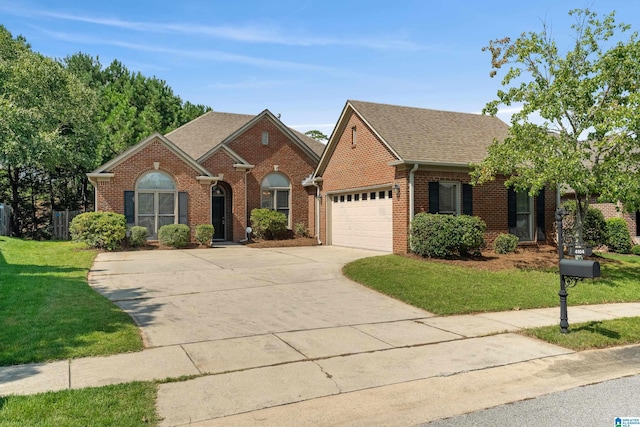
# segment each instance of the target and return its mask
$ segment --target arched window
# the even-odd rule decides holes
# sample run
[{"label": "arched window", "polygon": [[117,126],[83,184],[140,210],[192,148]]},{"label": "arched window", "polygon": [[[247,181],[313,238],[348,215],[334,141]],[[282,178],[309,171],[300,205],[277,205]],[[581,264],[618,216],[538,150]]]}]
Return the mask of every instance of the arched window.
[{"label": "arched window", "polygon": [[285,214],[290,222],[290,181],[283,175],[279,173],[269,173],[263,180],[261,186],[261,207],[276,210]]},{"label": "arched window", "polygon": [[168,175],[162,172],[156,171],[152,171],[142,176],[138,181],[136,187],[136,201],[135,205],[136,213],[136,225],[147,227],[149,234],[149,238],[153,240],[157,238],[157,233],[160,227],[167,224],[172,224],[176,223],[177,197],[176,185],[173,179]]}]

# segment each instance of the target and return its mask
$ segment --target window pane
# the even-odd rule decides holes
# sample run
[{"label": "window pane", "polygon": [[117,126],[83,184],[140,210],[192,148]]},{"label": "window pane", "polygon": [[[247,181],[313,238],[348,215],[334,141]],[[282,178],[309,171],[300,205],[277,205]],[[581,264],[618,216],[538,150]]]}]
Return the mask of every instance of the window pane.
[{"label": "window pane", "polygon": [[264,190],[262,191],[261,204],[261,208],[273,209],[273,201],[272,203],[273,196],[273,192],[269,190]]},{"label": "window pane", "polygon": [[288,219],[289,215],[289,209],[279,209],[276,211],[283,213]]},{"label": "window pane", "polygon": [[154,238],[155,234],[155,217],[153,216],[138,216],[137,226],[138,225],[139,226],[146,227],[148,232],[149,237]]},{"label": "window pane", "polygon": [[262,183],[262,188],[281,187],[285,187],[283,188],[289,187],[289,180],[284,176],[280,174],[276,173],[271,173],[265,177]]},{"label": "window pane", "polygon": [[516,236],[522,241],[532,241],[533,237],[531,233],[532,228],[531,225],[531,215],[527,213],[523,214],[517,214]]},{"label": "window pane", "polygon": [[277,209],[288,209],[289,207],[289,191],[287,190],[277,190],[276,193],[276,205]]},{"label": "window pane", "polygon": [[150,172],[145,175],[138,181],[137,188],[140,189],[144,189],[153,190],[157,189],[170,190],[175,190],[175,184],[172,178],[165,174],[161,172]]},{"label": "window pane", "polygon": [[138,193],[138,214],[154,214],[154,193]]},{"label": "window pane", "polygon": [[528,213],[531,211],[530,206],[531,198],[527,192],[517,192],[516,195],[516,209],[518,213]]},{"label": "window pane", "polygon": [[453,183],[439,183],[439,211],[443,213],[457,213],[457,184]]},{"label": "window pane", "polygon": [[175,223],[175,216],[171,215],[166,215],[168,216],[159,216],[158,219],[158,228],[159,228],[164,225],[173,224]]},{"label": "window pane", "polygon": [[171,215],[175,213],[175,193],[158,193],[158,201],[159,207],[158,205],[160,215],[167,214],[171,214]]}]

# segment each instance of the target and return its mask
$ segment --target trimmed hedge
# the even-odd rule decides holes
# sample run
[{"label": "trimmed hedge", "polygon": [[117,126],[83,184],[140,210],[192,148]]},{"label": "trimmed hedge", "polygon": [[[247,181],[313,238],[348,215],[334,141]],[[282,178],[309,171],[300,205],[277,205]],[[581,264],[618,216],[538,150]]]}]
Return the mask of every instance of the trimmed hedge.
[{"label": "trimmed hedge", "polygon": [[260,239],[279,239],[285,237],[288,221],[286,215],[277,211],[265,208],[252,209],[250,218],[252,226],[253,234]]},{"label": "trimmed hedge", "polygon": [[611,218],[606,221],[608,238],[607,246],[610,251],[623,254],[627,254],[631,252],[633,244],[627,224],[625,220],[621,218]]},{"label": "trimmed hedge", "polygon": [[411,225],[410,242],[412,252],[425,257],[445,258],[457,255],[464,256],[478,252],[485,245],[484,234],[487,225],[480,218],[464,215],[457,216],[423,213],[419,213],[414,218]]},{"label": "trimmed hedge", "polygon": [[124,215],[110,212],[87,212],[76,216],[72,221],[70,225],[70,235],[74,241],[85,243],[87,246],[98,249],[113,250],[121,248],[124,239],[126,235],[126,219]]},{"label": "trimmed hedge", "polygon": [[640,256],[640,245],[634,245],[631,251],[632,254]]},{"label": "trimmed hedge", "polygon": [[184,224],[169,224],[161,227],[158,232],[158,238],[160,243],[165,246],[177,248],[184,248],[189,244],[190,238],[190,228]]},{"label": "trimmed hedge", "polygon": [[211,241],[214,234],[214,226],[211,224],[201,224],[196,226],[195,231],[195,240],[201,245],[208,245]]},{"label": "trimmed hedge", "polygon": [[133,226],[130,229],[129,245],[133,247],[137,247],[145,245],[148,237],[148,231],[146,227],[140,226]]},{"label": "trimmed hedge", "polygon": [[519,240],[518,236],[511,234],[499,234],[493,243],[494,247],[494,251],[498,254],[503,254],[512,253],[516,250]]}]

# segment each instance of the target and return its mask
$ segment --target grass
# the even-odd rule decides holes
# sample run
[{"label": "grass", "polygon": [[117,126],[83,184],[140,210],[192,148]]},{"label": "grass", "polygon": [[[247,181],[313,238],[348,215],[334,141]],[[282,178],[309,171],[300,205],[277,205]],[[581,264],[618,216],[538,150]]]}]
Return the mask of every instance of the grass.
[{"label": "grass", "polygon": [[138,382],[125,384],[77,390],[68,390],[25,396],[14,396],[0,397],[0,427],[47,426],[83,427],[88,426],[117,426],[121,427],[146,426],[154,426],[158,424],[158,417],[155,407],[155,401],[157,394],[157,388],[155,384],[150,382]]},{"label": "grass", "polygon": [[69,242],[52,241],[42,242],[0,237],[0,366],[137,351],[142,349],[142,341],[137,328],[130,317],[107,299],[87,285],[87,273],[97,253]]},{"label": "grass", "polygon": [[[408,258],[396,255],[382,256],[357,260],[345,266],[343,271],[346,276],[378,291],[438,315],[447,315],[537,308],[558,306],[559,278],[557,272],[541,270],[524,270],[514,269],[495,272]],[[640,257],[631,255],[612,255],[606,254],[601,263],[601,279],[586,280],[569,290],[569,305],[575,305],[640,301]]]},{"label": "grass", "polygon": [[559,326],[554,326],[526,329],[521,332],[524,335],[537,338],[557,345],[577,351],[592,349],[599,349],[623,345],[635,344],[640,342],[640,317],[631,317],[600,321],[596,321],[574,324],[570,324],[569,333],[565,334],[559,333]]}]

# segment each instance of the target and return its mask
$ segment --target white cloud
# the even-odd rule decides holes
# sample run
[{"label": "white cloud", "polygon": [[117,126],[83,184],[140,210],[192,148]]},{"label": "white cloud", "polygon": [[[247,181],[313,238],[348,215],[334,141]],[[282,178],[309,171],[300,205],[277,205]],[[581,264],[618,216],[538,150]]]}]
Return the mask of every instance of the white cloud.
[{"label": "white cloud", "polygon": [[[425,47],[405,39],[387,35],[359,38],[347,37],[339,38],[286,33],[277,28],[262,27],[253,25],[235,26],[213,26],[190,23],[165,23],[122,20],[118,18],[105,18],[40,10],[29,13],[49,18],[85,23],[143,32],[170,33],[194,35],[205,35],[210,37],[241,42],[295,46],[346,46],[363,47],[373,49],[383,49],[419,50]],[[22,14],[23,12],[12,10],[13,14]]]}]

